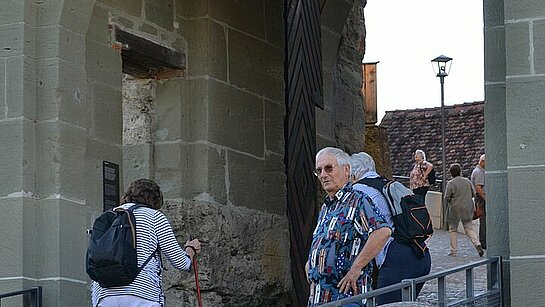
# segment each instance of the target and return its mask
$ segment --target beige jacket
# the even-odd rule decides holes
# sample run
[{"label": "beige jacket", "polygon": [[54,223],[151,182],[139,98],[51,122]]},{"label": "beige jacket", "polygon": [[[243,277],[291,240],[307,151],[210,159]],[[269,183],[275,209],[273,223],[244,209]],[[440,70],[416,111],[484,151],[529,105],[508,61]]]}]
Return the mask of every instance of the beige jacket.
[{"label": "beige jacket", "polygon": [[471,221],[475,207],[473,200],[473,196],[475,195],[471,182],[465,177],[457,176],[447,183],[445,195],[445,199],[448,210],[447,221],[452,225],[457,225],[461,219],[463,221]]}]

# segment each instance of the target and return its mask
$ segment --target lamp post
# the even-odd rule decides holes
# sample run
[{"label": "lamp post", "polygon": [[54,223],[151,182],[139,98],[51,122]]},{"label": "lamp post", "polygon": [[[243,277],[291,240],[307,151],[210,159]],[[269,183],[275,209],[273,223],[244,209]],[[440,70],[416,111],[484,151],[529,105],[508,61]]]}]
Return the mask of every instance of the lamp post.
[{"label": "lamp post", "polygon": [[[440,78],[441,94],[441,140],[442,146],[442,172],[441,191],[443,196],[445,192],[446,188],[446,180],[447,176],[446,171],[446,158],[445,135],[445,121],[444,98],[444,78],[449,74],[452,58],[442,55],[441,55],[430,61],[437,64],[433,65],[436,76]],[[443,211],[442,228],[445,231],[447,227],[446,222],[446,212],[444,197],[442,199],[442,207]]]}]

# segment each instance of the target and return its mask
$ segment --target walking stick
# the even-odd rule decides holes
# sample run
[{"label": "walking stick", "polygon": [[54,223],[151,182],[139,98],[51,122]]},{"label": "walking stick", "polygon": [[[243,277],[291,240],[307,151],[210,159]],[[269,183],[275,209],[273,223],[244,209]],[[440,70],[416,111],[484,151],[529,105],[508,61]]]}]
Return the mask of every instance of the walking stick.
[{"label": "walking stick", "polygon": [[202,302],[199,284],[198,275],[197,261],[196,258],[197,255],[195,254],[192,261],[194,270],[195,279],[197,295],[198,302],[198,306],[201,307],[202,307]]}]

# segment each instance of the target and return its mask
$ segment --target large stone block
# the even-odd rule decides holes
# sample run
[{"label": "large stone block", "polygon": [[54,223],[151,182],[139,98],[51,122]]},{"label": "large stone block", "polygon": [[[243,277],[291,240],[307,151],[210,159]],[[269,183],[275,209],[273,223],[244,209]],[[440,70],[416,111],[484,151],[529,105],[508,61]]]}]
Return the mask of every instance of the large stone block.
[{"label": "large stone block", "polygon": [[142,10],[142,5],[143,1],[141,0],[98,0],[102,3],[115,9],[120,10],[134,16],[141,16]]},{"label": "large stone block", "polygon": [[188,147],[189,153],[182,162],[188,165],[191,183],[192,183],[191,198],[202,198],[224,204],[227,203],[226,176],[226,155],[225,151],[202,144],[195,144]]},{"label": "large stone block", "polygon": [[505,66],[507,61],[505,55],[506,50],[505,47],[505,27],[485,27],[484,32],[484,55],[485,53],[484,62],[484,77],[486,82],[504,82],[506,70]]},{"label": "large stone block", "polygon": [[[205,305],[210,304],[216,306],[285,306],[288,302],[288,294],[291,288],[290,271],[288,222],[285,216],[272,214],[237,206],[228,206],[199,202],[170,202],[166,204],[164,210],[182,244],[189,233],[203,242],[203,252],[199,260],[199,276],[209,276],[201,279],[200,285]],[[182,298],[186,305],[194,305],[196,301],[193,276],[186,273],[179,273],[171,268],[165,275],[166,301],[178,301]]]},{"label": "large stone block", "polygon": [[20,23],[15,24],[0,25],[0,40],[2,43],[2,48],[0,52],[0,57],[7,57],[18,56],[23,54],[24,44],[24,25]]},{"label": "large stone block", "polygon": [[276,0],[270,1],[265,1],[265,32],[267,41],[273,45],[279,48],[283,48],[284,44],[284,22],[283,17],[284,1]]},{"label": "large stone block", "polygon": [[[23,275],[23,271],[24,269],[22,260],[24,251],[24,226],[23,203],[24,201],[22,197],[14,197],[12,198],[0,198],[0,210],[2,211],[2,215],[0,215],[0,230],[2,234],[2,240],[0,240],[0,260],[3,264],[0,268],[0,276],[5,277],[14,277]],[[3,176],[3,178],[10,178],[6,176]]]},{"label": "large stone block", "polygon": [[337,33],[341,33],[346,22],[347,17],[349,13],[352,8],[354,1],[348,1],[342,0],[340,1],[326,1],[324,6],[321,10],[321,22],[322,26],[332,32]]},{"label": "large stone block", "polygon": [[[529,22],[518,22],[520,23],[507,24],[505,28],[505,43],[506,47],[505,56],[507,60],[506,63],[506,70],[507,76],[518,75],[527,75],[531,73],[530,68],[530,58],[529,60],[530,49]],[[488,46],[490,42],[486,42]]]},{"label": "large stone block", "polygon": [[491,27],[504,25],[505,20],[504,19],[504,4],[505,0],[487,0],[483,2],[484,18],[484,23],[486,27]]},{"label": "large stone block", "polygon": [[95,82],[92,86],[92,100],[94,103],[94,107],[90,129],[92,136],[116,144],[122,144],[122,99],[121,90],[118,88],[113,88],[103,83]]},{"label": "large stone block", "polygon": [[[48,203],[44,200],[39,207],[39,216],[51,217],[53,221],[57,217],[59,222],[58,225],[54,224],[47,217],[37,223],[38,230],[48,228],[58,229],[58,235],[54,231],[51,233],[43,232],[43,236],[42,244],[46,246],[50,242],[55,239],[59,241],[59,249],[55,251],[53,257],[42,262],[47,267],[51,263],[59,262],[59,275],[79,282],[80,285],[86,283],[87,277],[81,262],[85,257],[88,240],[88,236],[86,230],[88,224],[89,216],[88,208],[80,204],[65,200],[55,201]],[[70,253],[62,252],[70,249]]]},{"label": "large stone block", "polygon": [[270,155],[265,161],[234,152],[229,151],[227,155],[229,188],[228,196],[230,203],[235,205],[277,214],[285,214],[286,210],[286,197],[285,178],[283,160],[282,156]]},{"label": "large stone block", "polygon": [[[123,145],[123,169],[124,181],[127,185],[136,180],[142,178],[153,178],[154,166],[154,159],[153,161],[154,149],[156,157],[160,149],[159,146],[154,146],[150,144],[139,144],[135,145]],[[165,161],[176,162],[175,156],[172,156]],[[175,154],[179,151],[179,145],[176,152],[168,152]],[[162,161],[164,159],[155,159],[158,161]]]},{"label": "large stone block", "polygon": [[[181,89],[183,83],[185,82],[194,83],[186,80],[174,79],[176,80],[169,80],[165,82],[156,84],[155,95],[157,104],[156,111],[156,128],[154,132],[154,139],[157,141],[174,141],[182,139],[182,108],[187,108],[182,105],[182,97],[185,97]],[[187,120],[189,114],[186,114],[184,121]],[[184,99],[186,104],[189,103],[188,99]]]},{"label": "large stone block", "polygon": [[25,14],[29,9],[25,7],[25,1],[2,1],[2,10],[0,10],[0,24],[10,24],[24,21]]},{"label": "large stone block", "polygon": [[517,19],[538,18],[545,16],[545,7],[541,0],[529,0],[522,2],[511,0],[503,1],[505,18],[507,20]]},{"label": "large stone block", "polygon": [[[544,220],[540,218],[527,218],[530,217],[540,217],[545,216],[545,208],[543,205],[543,199],[545,195],[545,182],[541,179],[545,174],[545,168],[543,164],[532,166],[528,160],[528,166],[516,168],[511,167],[508,172],[509,180],[508,192],[509,202],[509,243],[511,256],[519,256],[540,255],[545,256],[545,246],[540,243],[545,235],[545,231],[542,226]],[[525,223],[520,223],[521,220],[525,220]]]},{"label": "large stone block", "polygon": [[485,101],[486,99],[484,121],[485,119],[485,148],[489,149],[486,153],[486,166],[487,170],[507,170],[507,139],[506,134],[507,130],[506,105],[505,101],[506,91],[504,84],[490,84],[485,86]]},{"label": "large stone block", "polygon": [[220,82],[210,81],[208,106],[207,113],[207,122],[209,133],[207,141],[260,157],[264,156],[264,137],[265,133],[264,110],[264,104],[263,100],[256,96]]},{"label": "large stone block", "polygon": [[0,120],[6,118],[5,114],[7,110],[6,105],[7,101],[6,100],[7,90],[6,85],[5,87],[7,81],[6,68],[6,61],[0,60]]},{"label": "large stone block", "polygon": [[[333,71],[337,62],[337,56],[339,45],[340,37],[341,39],[340,33],[334,33],[330,31],[322,31],[321,41],[322,49],[322,66],[325,71]],[[324,72],[324,79],[327,75]]]},{"label": "large stone block", "polygon": [[541,137],[542,132],[545,126],[542,119],[545,115],[545,110],[543,102],[543,89],[545,86],[545,77],[536,77],[532,78],[516,78],[507,80],[506,101],[506,118],[508,118],[507,125],[507,153],[510,167],[522,165],[545,164],[545,155],[543,155],[543,148],[545,148],[545,139]]},{"label": "large stone block", "polygon": [[[202,79],[192,79],[190,80],[179,80],[179,87],[180,89],[179,94],[180,100],[178,103],[176,98],[168,99],[168,103],[159,104],[158,109],[159,123],[164,117],[172,115],[166,115],[171,109],[174,114],[179,107],[181,111],[179,118],[181,122],[181,131],[177,131],[177,126],[170,127],[162,126],[158,129],[158,140],[176,140],[177,135],[181,135],[182,141],[189,141],[204,140],[208,139],[208,116],[207,111],[210,98],[210,93],[209,88],[210,84],[210,80]],[[168,91],[174,93],[172,89]],[[162,131],[167,128],[167,132]],[[163,137],[164,134],[168,137]]]},{"label": "large stone block", "polygon": [[230,82],[238,87],[243,88],[259,95],[263,95],[278,102],[282,102],[284,97],[284,63],[283,50],[272,46],[245,34],[235,31],[229,30],[228,33],[229,40],[228,44],[229,62],[229,78]]},{"label": "large stone block", "polygon": [[187,70],[189,75],[193,76],[202,75],[207,75],[227,82],[227,61],[226,28],[218,23],[208,19],[191,19],[189,20],[183,20],[181,29],[183,37],[187,40],[188,48],[187,60],[188,64]]},{"label": "large stone block", "polygon": [[92,12],[86,35],[85,34],[86,39],[102,45],[108,44],[111,37],[111,33],[109,27],[109,10],[106,9],[98,5],[95,5]]},{"label": "large stone block", "polygon": [[284,130],[285,108],[285,104],[279,104],[265,99],[265,143],[266,151],[271,151],[277,154],[283,155],[284,151]]},{"label": "large stone block", "polygon": [[225,0],[221,1],[209,0],[177,0],[176,6],[178,14],[185,17],[192,18],[203,17],[207,16],[211,18],[227,24],[231,27],[243,32],[265,39],[265,24],[264,5],[263,0],[258,1],[252,0]]},{"label": "large stone block", "polygon": [[89,286],[86,282],[85,284],[71,280],[42,280],[31,286],[38,285],[43,287],[43,306],[91,306]]},{"label": "large stone block", "polygon": [[334,123],[333,114],[332,110],[328,109],[321,110],[323,109],[316,108],[315,111],[316,119],[315,117],[316,125],[316,132],[321,135],[330,138],[334,139]]},{"label": "large stone block", "polygon": [[[487,201],[486,205],[487,215],[487,248],[488,256],[492,255],[499,256],[508,257],[510,253],[509,237],[510,220],[509,209],[508,177],[506,172],[489,172],[486,175],[486,187],[493,187],[493,193],[487,193]],[[488,170],[489,162],[488,153],[487,151],[486,164]],[[515,206],[520,206],[517,202]]]},{"label": "large stone block", "polygon": [[532,41],[533,39],[534,64],[535,74],[541,74],[545,73],[545,20],[538,20],[533,22],[533,34]]},{"label": "large stone block", "polygon": [[87,40],[86,47],[86,66],[85,66],[87,77],[89,80],[102,82],[111,86],[121,88],[122,80],[122,61],[120,53],[112,49],[109,45],[99,44],[89,40]]},{"label": "large stone block", "polygon": [[24,120],[18,120],[0,121],[0,144],[2,144],[2,150],[0,150],[0,168],[2,171],[2,182],[0,185],[0,197],[4,197],[14,193],[19,193],[24,189],[23,184],[23,176],[24,146]]},{"label": "large stone block", "polygon": [[65,122],[40,122],[36,124],[37,146],[40,153],[37,159],[36,179],[37,177],[36,193],[42,197],[52,197],[56,194],[66,198],[77,200],[81,203],[85,198],[86,191],[84,171],[85,147],[85,142],[86,132],[85,128],[75,126]]},{"label": "large stone block", "polygon": [[36,48],[38,56],[37,59],[44,59],[58,57],[63,59],[74,65],[83,66],[85,63],[85,37],[62,26],[58,25],[58,26],[45,27],[36,29]]},{"label": "large stone block", "polygon": [[3,113],[7,117],[15,117],[24,116],[30,119],[34,119],[36,114],[36,86],[35,79],[30,76],[35,76],[35,67],[33,61],[30,57],[22,56],[9,58],[5,61],[7,77],[5,81],[6,91],[5,95],[7,110]]},{"label": "large stone block", "polygon": [[545,300],[545,293],[542,291],[545,287],[545,281],[542,277],[545,273],[545,262],[541,259],[510,259],[510,284],[511,294],[510,298],[511,302],[511,306],[541,306]]},{"label": "large stone block", "polygon": [[174,7],[173,0],[158,1],[152,0],[144,0],[145,4],[145,10],[144,14],[146,19],[150,22],[160,26],[168,31],[172,31],[174,28],[173,24],[174,22]]}]

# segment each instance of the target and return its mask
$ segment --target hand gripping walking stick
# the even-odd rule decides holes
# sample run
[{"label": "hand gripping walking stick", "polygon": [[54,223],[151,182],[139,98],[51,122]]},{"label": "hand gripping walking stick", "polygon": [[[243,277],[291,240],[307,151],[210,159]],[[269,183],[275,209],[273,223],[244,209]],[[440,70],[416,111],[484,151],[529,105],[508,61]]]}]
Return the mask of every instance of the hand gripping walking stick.
[{"label": "hand gripping walking stick", "polygon": [[[194,256],[192,262],[193,269],[195,277],[196,289],[197,293],[198,305],[200,307],[202,307],[202,300],[201,296],[199,283],[198,276],[197,257],[197,253],[195,249],[191,246],[188,246],[194,250]],[[189,238],[190,241],[194,239],[193,238],[191,235]]]}]

